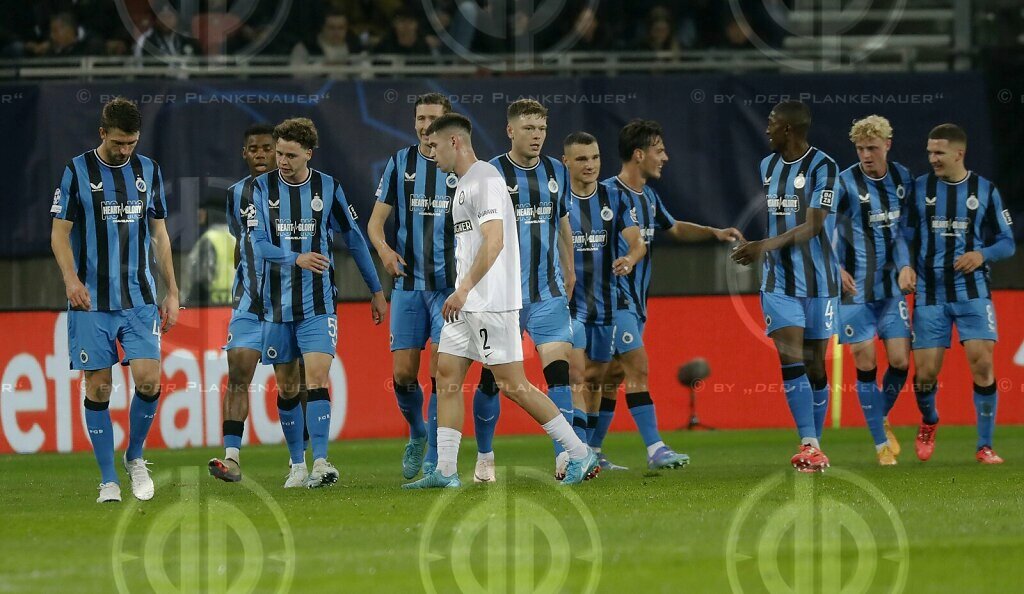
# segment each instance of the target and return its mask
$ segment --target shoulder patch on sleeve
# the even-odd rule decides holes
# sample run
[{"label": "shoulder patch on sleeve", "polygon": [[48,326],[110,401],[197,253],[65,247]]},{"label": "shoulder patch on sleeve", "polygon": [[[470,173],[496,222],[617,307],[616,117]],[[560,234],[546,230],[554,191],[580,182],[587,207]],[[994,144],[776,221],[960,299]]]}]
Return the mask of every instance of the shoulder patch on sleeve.
[{"label": "shoulder patch on sleeve", "polygon": [[831,207],[833,204],[834,198],[834,194],[833,190],[823,190],[821,193],[821,205]]}]

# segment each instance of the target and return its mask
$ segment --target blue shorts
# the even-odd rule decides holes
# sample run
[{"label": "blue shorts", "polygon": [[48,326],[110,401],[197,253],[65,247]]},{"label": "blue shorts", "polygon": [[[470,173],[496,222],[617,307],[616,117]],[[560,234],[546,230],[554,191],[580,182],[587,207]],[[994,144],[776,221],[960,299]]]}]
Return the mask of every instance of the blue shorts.
[{"label": "blue shorts", "polygon": [[800,327],[804,329],[804,339],[813,340],[829,339],[836,332],[839,297],[795,297],[782,294],[761,292],[761,301],[766,327],[766,334],[770,335],[777,330],[786,327]]},{"label": "blue shorts", "polygon": [[852,344],[874,339],[875,335],[884,340],[895,338],[910,338],[911,333],[908,308],[902,296],[859,304],[841,304],[839,308],[839,319],[841,327],[839,342],[843,344]]},{"label": "blue shorts", "polygon": [[156,305],[149,304],[129,309],[105,312],[69,310],[67,315],[69,352],[71,369],[91,371],[110,368],[119,361],[117,347],[118,342],[125,353],[125,360],[144,359],[161,360],[161,338],[159,309]]},{"label": "blue shorts", "polygon": [[573,334],[573,349],[586,349],[586,356],[588,360],[602,363],[611,361],[613,352],[614,338],[614,326],[606,325],[588,324],[573,318],[572,322]]},{"label": "blue shorts", "polygon": [[296,322],[286,322],[278,323],[263,321],[262,326],[262,354],[261,363],[269,365],[287,363],[301,358],[304,354],[313,352],[324,353],[335,357],[338,332],[336,314],[321,314]]},{"label": "blue shorts", "polygon": [[914,309],[912,349],[937,348],[950,348],[952,328],[955,323],[960,342],[976,339],[998,341],[994,306],[989,298],[977,298],[961,302],[932,305],[916,305]]},{"label": "blue shorts", "polygon": [[257,351],[262,351],[262,330],[261,321],[257,315],[249,312],[233,310],[228,329],[227,342],[222,350],[229,351],[236,348],[245,348]]},{"label": "blue shorts", "polygon": [[613,333],[613,354],[621,355],[644,346],[642,338],[645,322],[634,312],[628,309],[616,309],[613,315],[614,322]]},{"label": "blue shorts", "polygon": [[554,342],[564,342],[572,344],[573,340],[570,314],[567,299],[563,296],[534,303],[525,304],[520,311],[520,330],[528,333],[536,346]]},{"label": "blue shorts", "polygon": [[439,343],[441,330],[444,323],[442,312],[444,302],[453,293],[451,289],[433,291],[417,290],[411,291],[395,289],[391,295],[390,328],[390,350],[422,349],[429,338],[435,346]]}]

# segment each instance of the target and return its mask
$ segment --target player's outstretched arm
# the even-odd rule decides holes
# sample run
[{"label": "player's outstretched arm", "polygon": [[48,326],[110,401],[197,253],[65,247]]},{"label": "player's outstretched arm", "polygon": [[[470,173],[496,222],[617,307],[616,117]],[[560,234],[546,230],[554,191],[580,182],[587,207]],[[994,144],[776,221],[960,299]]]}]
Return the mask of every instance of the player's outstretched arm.
[{"label": "player's outstretched arm", "polygon": [[407,276],[404,270],[406,263],[402,257],[392,248],[387,243],[384,230],[384,226],[393,209],[392,205],[382,202],[376,201],[367,226],[367,232],[370,242],[376,251],[386,271],[394,277],[403,277]]},{"label": "player's outstretched arm", "polygon": [[166,295],[160,307],[161,323],[161,332],[167,332],[176,323],[179,313],[179,291],[174,272],[170,241],[166,228],[165,219],[159,218],[150,218],[150,224],[152,239],[158,271],[165,285]]},{"label": "player's outstretched arm", "polygon": [[669,235],[673,237],[676,241],[685,242],[699,242],[715,240],[723,242],[740,241],[745,240],[742,234],[738,229],[732,228],[728,228],[722,229],[680,221],[676,221],[669,230]]},{"label": "player's outstretched arm", "polygon": [[625,228],[620,234],[627,243],[629,247],[627,254],[616,259],[612,264],[612,270],[614,275],[621,276],[629,274],[638,262],[646,255],[647,249],[646,245],[642,238],[639,227],[634,225]]},{"label": "player's outstretched arm", "polygon": [[831,211],[827,209],[813,207],[807,209],[806,221],[794,227],[779,235],[761,240],[746,242],[734,250],[731,257],[736,262],[742,265],[748,265],[756,261],[763,252],[771,251],[806,243],[819,234],[824,226],[824,222]]},{"label": "player's outstretched arm", "polygon": [[66,289],[66,294],[72,309],[87,311],[91,309],[91,297],[88,290],[78,277],[75,270],[73,253],[70,243],[70,235],[74,225],[71,221],[54,218],[51,233],[51,247],[63,278]]}]

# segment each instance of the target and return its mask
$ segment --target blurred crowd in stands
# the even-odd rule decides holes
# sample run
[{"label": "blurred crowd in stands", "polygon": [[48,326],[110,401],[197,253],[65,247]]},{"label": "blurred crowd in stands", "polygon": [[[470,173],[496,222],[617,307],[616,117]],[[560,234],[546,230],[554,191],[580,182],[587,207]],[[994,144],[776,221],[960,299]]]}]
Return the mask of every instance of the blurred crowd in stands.
[{"label": "blurred crowd in stands", "polygon": [[4,18],[0,26],[0,57],[9,58],[93,56],[214,56],[240,53],[291,56],[294,61],[342,61],[357,54],[443,55],[458,47],[478,53],[511,53],[525,50],[592,51],[678,51],[720,48],[750,48],[753,36],[772,44],[780,44],[783,34],[779,18],[789,0],[427,0],[137,0],[0,0]]}]

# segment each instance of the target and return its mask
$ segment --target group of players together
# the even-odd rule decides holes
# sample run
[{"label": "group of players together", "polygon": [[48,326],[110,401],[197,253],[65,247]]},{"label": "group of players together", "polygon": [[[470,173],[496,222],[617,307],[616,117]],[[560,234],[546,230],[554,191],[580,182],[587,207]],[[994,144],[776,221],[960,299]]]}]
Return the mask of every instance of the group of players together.
[{"label": "group of players together", "polygon": [[[767,239],[747,242],[736,228],[718,229],[675,220],[648,181],[659,179],[667,158],[660,124],[634,119],[619,132],[620,174],[598,182],[602,157],[595,137],[580,131],[566,137],[561,160],[541,154],[547,131],[547,109],[526,98],[507,107],[510,150],[485,163],[472,148],[472,124],[441,94],[429,93],[415,102],[416,143],[393,154],[379,183],[366,241],[338,180],[307,165],[319,141],[313,122],[300,117],[247,129],[242,153],[250,174],[228,190],[227,213],[237,244],[233,311],[227,339],[229,378],[223,405],[224,458],[209,461],[210,474],[227,482],[241,481],[240,452],[251,381],[259,362],[275,366],[280,421],[291,459],[285,487],[320,487],[336,483],[340,473],[326,458],[331,414],[328,374],[338,337],[331,241],[340,233],[370,291],[373,322],[381,324],[388,308],[369,250],[371,244],[394,281],[390,319],[395,397],[411,432],[401,462],[407,488],[459,487],[456,462],[464,419],[462,386],[472,361],[484,364],[472,405],[478,452],[474,482],[495,482],[493,440],[502,392],[531,415],[555,443],[555,479],[573,485],[617,467],[601,451],[622,382],[628,408],[646,445],[650,469],[680,468],[690,460],[662,442],[647,381],[648,359],[642,342],[655,232],[661,230],[678,241],[738,241],[731,258],[744,266],[765,257],[761,296],[768,334],[779,352],[785,394],[802,442],[791,463],[799,472],[821,472],[830,465],[820,445],[829,392],[824,362],[828,340],[835,334],[852,347],[858,371],[857,390],[881,465],[895,464],[900,446],[885,420],[907,378],[911,347],[916,357],[914,388],[922,418],[916,441],[917,457],[927,461],[935,445],[937,376],[955,324],[972,368],[979,437],[977,459],[985,464],[1003,461],[991,450],[997,397],[992,362],[996,320],[987,285],[987,263],[1013,254],[1011,219],[992,183],[965,169],[966,135],[947,123],[930,132],[927,149],[933,173],[913,179],[905,167],[887,160],[893,132],[887,119],[874,115],[855,122],[850,133],[860,161],[840,173],[832,158],[807,143],[811,112],[802,102],[782,102],[769,115],[767,133],[772,153],[760,163],[768,210]],[[99,147],[69,162],[53,199],[53,249],[67,287],[70,364],[85,373],[85,419],[102,477],[98,501],[121,501],[109,411],[112,372],[119,342],[135,383],[124,464],[137,499],[151,499],[154,487],[141,452],[159,398],[160,336],[176,322],[179,306],[166,229],[162,174],[156,162],[135,152],[142,120],[133,102],[115,98],[102,111]],[[521,332],[529,332],[543,366],[546,396],[525,378]],[[430,340],[431,391],[426,412],[418,375],[421,353]],[[889,364],[880,388],[876,379],[875,335],[884,340]],[[151,243],[167,293],[159,308],[149,263]],[[917,291],[912,330],[903,294]],[[396,214],[390,244],[383,227]],[[313,470],[306,466],[305,449],[313,450]]]}]

